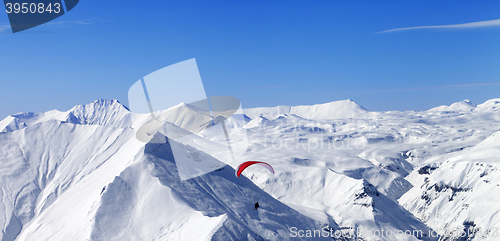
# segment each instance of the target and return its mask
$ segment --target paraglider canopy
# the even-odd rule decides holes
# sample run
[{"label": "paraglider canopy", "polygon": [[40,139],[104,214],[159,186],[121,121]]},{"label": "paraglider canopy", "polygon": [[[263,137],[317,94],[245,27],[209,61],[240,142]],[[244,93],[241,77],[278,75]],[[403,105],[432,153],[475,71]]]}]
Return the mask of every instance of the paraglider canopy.
[{"label": "paraglider canopy", "polygon": [[267,169],[272,173],[274,174],[275,173],[273,167],[269,164],[264,162],[258,161],[246,161],[239,165],[236,169],[236,173],[235,173],[237,177],[240,177],[241,173],[248,167],[255,164],[261,166],[265,167]]}]

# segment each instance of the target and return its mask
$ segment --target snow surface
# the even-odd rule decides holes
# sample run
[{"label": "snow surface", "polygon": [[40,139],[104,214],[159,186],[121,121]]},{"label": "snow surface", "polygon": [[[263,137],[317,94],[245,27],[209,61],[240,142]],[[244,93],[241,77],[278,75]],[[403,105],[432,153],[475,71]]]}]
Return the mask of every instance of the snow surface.
[{"label": "snow surface", "polygon": [[[232,145],[235,150],[247,151],[237,162],[198,177],[181,182],[170,144],[145,144],[135,138],[136,130],[149,120],[149,115],[132,113],[116,100],[100,100],[63,112],[55,110],[43,113],[18,113],[0,121],[0,221],[2,241],[23,240],[312,240],[322,239],[317,237],[290,238],[290,227],[300,230],[350,230],[361,228],[372,230],[421,230],[428,235],[430,230],[439,234],[442,240],[498,240],[492,234],[483,231],[500,228],[500,168],[498,163],[500,154],[500,98],[476,105],[467,100],[421,112],[409,111],[371,112],[350,100],[310,106],[259,108],[245,109],[243,115],[228,119],[225,124],[231,127]],[[194,116],[207,119],[207,114],[185,103],[158,113],[173,127],[198,132],[191,143],[224,142],[224,134],[195,123]],[[246,160],[261,160],[273,165],[276,175],[256,166],[249,167],[239,179],[234,176],[234,167]],[[379,237],[363,234],[346,240],[418,240],[414,237]],[[460,231],[469,228],[479,231],[462,238],[446,231],[454,228]],[[192,152],[193,147],[170,140],[179,151]],[[217,162],[216,158],[199,151],[200,161]],[[260,210],[253,210],[253,201],[260,201]],[[426,235],[420,240],[438,240]],[[239,138],[246,132],[248,138]]]}]

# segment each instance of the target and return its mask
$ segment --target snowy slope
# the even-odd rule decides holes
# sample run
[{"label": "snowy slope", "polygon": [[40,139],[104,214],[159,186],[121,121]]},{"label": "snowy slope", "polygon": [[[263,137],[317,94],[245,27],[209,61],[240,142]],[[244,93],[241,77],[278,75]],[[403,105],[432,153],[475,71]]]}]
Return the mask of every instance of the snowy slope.
[{"label": "snowy slope", "polygon": [[[277,201],[261,190],[245,178],[235,178],[234,171],[230,167],[184,182],[179,179],[170,147],[165,144],[147,144],[139,153],[131,165],[127,167],[104,186],[105,190],[95,186],[95,179],[106,173],[115,169],[114,165],[104,166],[85,177],[75,185],[74,189],[67,192],[45,212],[34,218],[19,236],[17,240],[48,240],[54,233],[62,240],[216,240],[264,240],[283,240],[287,235],[288,227],[297,227],[305,229],[319,228],[319,224]],[[253,200],[258,196],[262,206],[258,211],[253,210]],[[81,207],[74,210],[70,207]]]},{"label": "snowy slope", "polygon": [[475,146],[452,155],[443,155],[431,158],[426,161],[426,165],[412,173],[408,178],[415,186],[399,199],[403,206],[444,234],[456,228],[461,231],[468,228],[482,228],[483,230],[475,235],[478,239],[483,238],[487,240],[497,240],[497,237],[484,235],[485,230],[495,230],[500,222],[499,208],[500,198],[500,132],[497,132]]},{"label": "snowy slope", "polygon": [[[138,150],[137,141],[133,137],[133,130],[98,126],[77,125],[52,121],[48,121],[35,126],[7,133],[0,134],[0,162],[2,191],[1,195],[3,201],[0,205],[1,214],[0,224],[3,228],[4,235],[3,240],[13,240],[19,233],[33,218],[42,214],[64,194],[71,191],[79,191],[71,187],[103,165],[114,165],[112,169],[101,175],[89,184],[98,189],[110,182],[128,163]],[[72,198],[82,198],[78,195]]]},{"label": "snowy slope", "polygon": [[[291,206],[299,209],[305,214],[316,215],[311,217],[320,220],[335,220],[340,227],[354,227],[357,225],[367,229],[373,230],[378,229],[391,230],[395,233],[399,230],[426,230],[423,232],[428,233],[429,228],[410,213],[402,208],[394,201],[386,197],[381,193],[371,184],[367,180],[355,179],[337,173],[329,169],[326,170],[318,168],[306,168],[290,173],[283,173],[274,178],[269,179],[266,184],[264,190],[274,194],[281,200]],[[384,240],[412,240],[414,239],[392,238],[387,238]],[[365,235],[361,236],[367,240],[376,240],[376,238]],[[432,240],[423,238],[423,240]]]}]

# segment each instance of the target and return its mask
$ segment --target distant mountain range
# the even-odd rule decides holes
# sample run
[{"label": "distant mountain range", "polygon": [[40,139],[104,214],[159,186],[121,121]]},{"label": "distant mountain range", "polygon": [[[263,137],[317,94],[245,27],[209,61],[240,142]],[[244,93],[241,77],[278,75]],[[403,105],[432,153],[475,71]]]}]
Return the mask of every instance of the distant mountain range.
[{"label": "distant mountain range", "polygon": [[[329,237],[307,237],[305,230],[320,230],[358,234],[333,237],[338,240],[496,240],[493,233],[500,221],[500,98],[476,105],[467,100],[421,112],[409,111],[372,112],[349,100],[310,106],[287,106],[245,109],[242,123],[229,118],[226,122],[236,130],[246,130],[248,134],[248,150],[239,160],[262,160],[274,166],[275,174],[253,167],[248,168],[239,179],[234,176],[234,164],[186,181],[180,180],[169,144],[146,144],[135,139],[135,131],[150,118],[150,114],[135,114],[116,100],[98,100],[86,105],[77,106],[65,112],[55,110],[42,113],[21,113],[9,116],[0,122],[0,241],[25,240],[319,240],[333,240]],[[193,118],[207,118],[208,114],[188,104],[181,104],[164,111],[164,121],[179,128],[199,130],[196,141],[208,141],[224,138],[221,134],[193,125]],[[413,235],[396,237],[397,231],[411,231]],[[200,151],[199,159],[210,160],[215,158]],[[192,152],[191,147],[180,144],[187,153]],[[298,230],[303,230],[304,237],[295,237]],[[257,211],[253,209],[256,200],[261,205]],[[234,140],[235,148],[244,144]],[[465,229],[466,237],[459,236]]]}]

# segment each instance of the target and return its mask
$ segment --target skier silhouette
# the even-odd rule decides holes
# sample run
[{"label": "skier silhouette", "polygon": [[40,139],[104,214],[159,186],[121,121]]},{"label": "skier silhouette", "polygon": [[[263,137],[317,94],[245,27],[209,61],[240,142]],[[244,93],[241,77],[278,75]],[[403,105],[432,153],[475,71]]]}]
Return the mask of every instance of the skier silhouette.
[{"label": "skier silhouette", "polygon": [[259,203],[257,202],[256,201],[254,210],[257,210],[259,207]]}]

